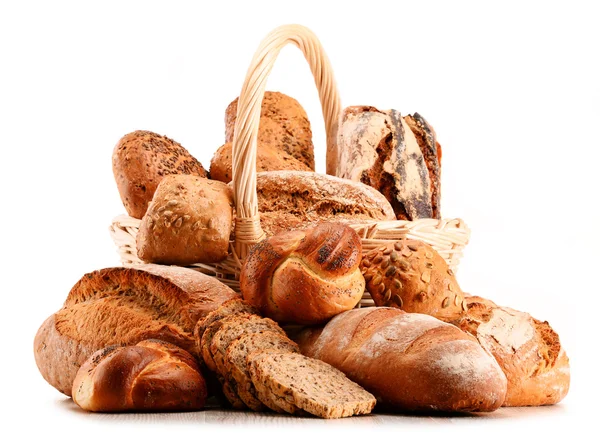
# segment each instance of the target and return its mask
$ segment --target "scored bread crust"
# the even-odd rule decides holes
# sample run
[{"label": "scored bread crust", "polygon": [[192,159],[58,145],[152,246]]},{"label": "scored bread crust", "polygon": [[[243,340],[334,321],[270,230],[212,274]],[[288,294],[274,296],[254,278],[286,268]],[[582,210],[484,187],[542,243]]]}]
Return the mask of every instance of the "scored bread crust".
[{"label": "scored bread crust", "polygon": [[153,265],[140,265],[129,268],[120,267],[103,269],[84,275],[70,292],[62,308],[46,320],[37,332],[34,342],[34,355],[41,374],[50,384],[70,397],[74,378],[80,366],[96,351],[111,345],[133,345],[145,339],[156,338],[175,344],[193,354],[197,354],[193,331],[197,321],[227,300],[238,296],[235,292],[214,278],[184,268]]}]

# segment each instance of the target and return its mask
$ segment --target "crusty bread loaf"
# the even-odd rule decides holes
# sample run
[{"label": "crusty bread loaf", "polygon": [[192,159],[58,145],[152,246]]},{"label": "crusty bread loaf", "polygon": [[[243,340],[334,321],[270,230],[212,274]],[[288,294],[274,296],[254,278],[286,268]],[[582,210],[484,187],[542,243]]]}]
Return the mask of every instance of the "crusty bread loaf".
[{"label": "crusty bread loaf", "polygon": [[[310,124],[306,113],[301,105],[294,99],[282,93],[266,91],[264,95],[261,108],[261,114],[257,139],[259,148],[263,145],[281,150],[303,163],[311,170],[315,170],[314,154]],[[226,127],[225,142],[233,142],[235,122],[236,120],[238,99],[236,98],[226,109],[225,121]]]},{"label": "crusty bread loaf", "polygon": [[273,393],[275,399],[280,399],[275,403],[289,402],[309,413],[324,418],[338,418],[371,413],[376,403],[375,397],[355,383],[351,381],[341,372],[326,363],[295,353],[264,352],[251,360],[249,372],[254,385],[263,385]]},{"label": "crusty bread loaf", "polygon": [[408,312],[424,313],[445,321],[455,320],[464,310],[464,295],[460,288],[452,271],[442,257],[429,245],[421,241],[413,240],[401,240],[373,250],[365,254],[361,263],[361,270],[365,277],[367,288],[377,306],[390,306],[400,308]]},{"label": "crusty bread loaf", "polygon": [[71,290],[62,308],[46,320],[35,337],[34,348],[36,362],[43,377],[53,386],[66,395],[70,395],[74,379],[78,369],[94,352],[111,345],[128,346],[150,338],[162,339],[197,355],[193,333],[194,328],[199,319],[215,309],[226,300],[238,297],[236,293],[216,279],[185,268],[154,265],[143,265],[130,268],[119,267],[99,270],[85,275]]},{"label": "crusty bread loaf", "polygon": [[272,171],[257,174],[257,194],[261,225],[267,236],[283,231],[306,228],[318,222],[328,221],[353,222],[380,220],[395,220],[395,214],[390,204],[384,196],[373,188],[362,183],[322,174],[312,172],[290,171]]},{"label": "crusty bread loaf", "polygon": [[145,340],[133,346],[110,346],[96,352],[79,368],[73,384],[72,393],[73,401],[84,410],[99,412],[132,411],[177,411],[198,410],[203,408],[207,394],[206,385],[195,359],[188,352],[169,343],[158,340]]},{"label": "crusty bread loaf", "polygon": [[493,411],[502,405],[506,394],[507,380],[497,362],[477,342],[473,337],[454,326],[423,314],[411,314],[395,308],[372,307],[351,310],[334,317],[324,328],[308,329],[295,336],[303,354],[323,360],[342,371],[351,379],[375,395],[379,405],[392,411]]},{"label": "crusty bread loaf", "polygon": [[208,176],[200,163],[184,148],[178,143],[168,138],[149,131],[135,131],[122,137],[114,148],[112,160],[114,175],[122,201],[129,215],[140,220],[144,215],[158,185],[164,176],[171,174],[189,174],[204,177]]},{"label": "crusty bread loaf", "polygon": [[169,175],[161,181],[141,223],[136,242],[138,257],[145,262],[172,265],[187,265],[195,263],[215,263],[224,260],[228,254],[233,216],[233,194],[229,186],[221,182],[190,175]]},{"label": "crusty bread loaf", "polygon": [[334,164],[337,176],[355,181],[360,181],[380,191],[390,202],[398,219],[409,220],[433,217],[430,179],[428,169],[417,139],[408,125],[397,110],[382,111],[370,106],[353,106],[344,109],[338,134],[338,161]]},{"label": "crusty bread loaf", "polygon": [[[257,147],[257,154],[256,158],[257,172],[281,170],[310,171],[312,170],[304,163],[276,147],[259,143]],[[232,180],[232,144],[228,142],[216,151],[211,161],[210,174],[212,179],[228,183]]]},{"label": "crusty bread loaf", "polygon": [[300,231],[283,232],[262,241],[253,248],[243,265],[240,275],[240,287],[244,300],[261,311],[264,315],[281,322],[304,324],[321,324],[340,312],[351,309],[359,302],[364,292],[365,281],[358,267],[362,252],[361,241],[355,231],[345,225],[337,223],[322,223],[312,228]]}]

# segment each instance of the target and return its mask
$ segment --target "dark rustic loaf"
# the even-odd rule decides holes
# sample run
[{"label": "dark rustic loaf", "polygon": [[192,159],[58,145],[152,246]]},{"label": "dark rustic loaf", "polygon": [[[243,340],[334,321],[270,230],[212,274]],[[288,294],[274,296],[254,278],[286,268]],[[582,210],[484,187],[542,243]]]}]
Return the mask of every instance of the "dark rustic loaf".
[{"label": "dark rustic loaf", "polygon": [[203,409],[207,395],[206,384],[195,359],[189,353],[178,347],[160,340],[145,340],[133,346],[110,346],[94,353],[79,369],[74,381],[72,391],[73,401],[84,410],[99,412],[142,411],[186,411]]},{"label": "dark rustic loaf", "polygon": [[473,337],[454,326],[423,314],[410,314],[395,308],[374,307],[350,310],[335,317],[324,327],[308,329],[295,336],[303,354],[325,361],[343,372],[351,379],[375,395],[380,405],[392,411],[492,411],[501,406],[505,399],[507,384],[506,378],[495,359],[484,350]]},{"label": "dark rustic loaf", "polygon": [[236,293],[216,279],[185,268],[154,265],[144,265],[130,268],[119,267],[99,270],[85,275],[71,290],[62,308],[46,320],[35,337],[34,348],[36,362],[43,377],[53,386],[66,395],[70,395],[74,379],[78,369],[94,352],[111,345],[128,346],[150,338],[160,339],[179,346],[193,354],[197,354],[193,331],[198,320],[214,310],[226,300],[238,297]]},{"label": "dark rustic loaf", "polygon": [[188,174],[203,177],[207,176],[206,172],[200,163],[184,148],[178,143],[168,138],[149,131],[135,131],[122,137],[114,148],[112,160],[113,171],[122,201],[129,215],[140,220],[144,215],[156,189],[164,176],[171,174]]}]

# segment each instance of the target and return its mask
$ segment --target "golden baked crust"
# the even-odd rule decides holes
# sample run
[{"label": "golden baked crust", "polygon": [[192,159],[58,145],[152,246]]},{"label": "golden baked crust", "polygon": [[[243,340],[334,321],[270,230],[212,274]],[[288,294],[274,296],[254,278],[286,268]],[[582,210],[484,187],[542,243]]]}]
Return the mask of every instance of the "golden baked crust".
[{"label": "golden baked crust", "polygon": [[129,215],[140,220],[144,215],[157,187],[164,176],[171,174],[189,174],[204,177],[208,176],[200,163],[183,147],[178,143],[167,137],[152,132],[139,130],[128,134],[121,138],[114,149],[112,158],[113,172],[122,201]]}]

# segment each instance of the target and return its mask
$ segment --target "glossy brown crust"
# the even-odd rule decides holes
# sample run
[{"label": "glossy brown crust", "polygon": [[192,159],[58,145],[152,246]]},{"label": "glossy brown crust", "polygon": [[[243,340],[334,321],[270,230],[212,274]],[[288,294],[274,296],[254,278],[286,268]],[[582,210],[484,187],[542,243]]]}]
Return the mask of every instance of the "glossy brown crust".
[{"label": "glossy brown crust", "polygon": [[323,328],[308,329],[293,337],[299,344],[303,354],[325,361],[343,372],[351,379],[375,395],[379,406],[392,411],[469,411],[486,412],[495,410],[502,405],[506,394],[506,378],[494,358],[484,351],[473,337],[457,328],[426,315],[406,313],[395,308],[374,307],[350,310],[335,317]]},{"label": "glossy brown crust", "polygon": [[477,338],[482,347],[494,356],[502,368],[508,380],[508,392],[503,406],[528,406],[551,405],[559,402],[567,395],[570,384],[570,373],[569,360],[557,334],[547,322],[542,322],[525,313],[505,307],[499,307],[491,301],[482,298],[467,296],[465,302],[467,311],[454,323]]},{"label": "glossy brown crust", "polygon": [[443,258],[429,245],[421,241],[413,240],[401,240],[367,252],[361,263],[361,270],[367,283],[366,287],[377,306],[387,306],[400,308],[407,312],[428,314],[445,321],[454,321],[464,310],[464,294],[460,288],[453,273]]},{"label": "glossy brown crust", "polygon": [[205,382],[193,357],[181,348],[158,340],[145,340],[134,346],[118,347],[113,346],[97,351],[80,367],[73,384],[72,393],[73,401],[85,410],[99,412],[140,411],[175,411],[198,410],[204,407],[207,394]]},{"label": "glossy brown crust", "polygon": [[361,241],[355,231],[344,225],[332,223],[324,223],[307,230],[282,233],[264,240],[253,249],[243,265],[240,277],[240,286],[244,300],[258,309],[265,315],[278,321],[303,324],[318,324],[326,321],[338,313],[352,308],[358,303],[364,291],[364,279],[358,268],[362,252]]},{"label": "glossy brown crust", "polygon": [[127,346],[135,344],[142,340],[154,338],[169,342],[197,354],[193,331],[198,320],[217,308],[226,300],[237,297],[235,292],[215,279],[185,268],[151,265],[144,265],[133,268],[108,268],[86,274],[71,290],[61,310],[49,317],[39,329],[34,341],[34,352],[37,365],[44,378],[53,386],[66,395],[70,395],[76,372],[92,353],[111,345]]},{"label": "glossy brown crust", "polygon": [[215,263],[224,260],[228,254],[233,218],[233,193],[229,186],[221,182],[190,175],[169,175],[161,181],[145,215],[141,222],[136,242],[138,257],[145,262],[172,265],[187,265],[195,263]]},{"label": "glossy brown crust", "polygon": [[[304,163],[296,159],[282,150],[269,145],[259,144],[257,148],[256,165],[257,163],[257,172],[281,170],[311,171],[313,170]],[[228,183],[232,181],[232,144],[229,142],[219,148],[215,153],[211,161],[210,172],[212,179]]]},{"label": "glossy brown crust", "polygon": [[152,132],[140,130],[127,134],[118,142],[113,151],[112,163],[114,175],[122,201],[129,215],[136,218],[141,219],[144,215],[157,187],[164,176],[171,174],[189,174],[204,177],[208,176],[200,163],[184,148],[178,143],[167,137]]},{"label": "glossy brown crust", "polygon": [[[261,115],[257,140],[259,148],[264,145],[281,150],[305,165],[311,170],[315,170],[314,151],[312,141],[312,134],[309,120],[305,111],[298,101],[282,93],[267,91],[264,95],[261,108]],[[226,108],[225,121],[226,128],[225,135],[225,142],[233,142],[238,99],[237,98]]]}]

